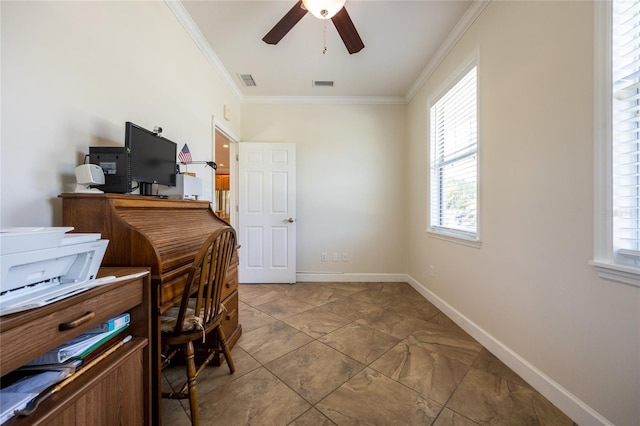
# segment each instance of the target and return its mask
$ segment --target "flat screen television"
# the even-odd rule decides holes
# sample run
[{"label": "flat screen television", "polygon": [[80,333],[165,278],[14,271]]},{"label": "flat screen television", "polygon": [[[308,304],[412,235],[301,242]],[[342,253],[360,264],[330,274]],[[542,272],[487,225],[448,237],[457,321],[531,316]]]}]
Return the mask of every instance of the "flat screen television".
[{"label": "flat screen television", "polygon": [[176,172],[177,144],[159,135],[130,122],[126,122],[125,131],[125,147],[129,154],[129,163],[130,179],[139,183],[141,195],[151,195],[151,185],[155,183],[170,186],[176,186]]}]

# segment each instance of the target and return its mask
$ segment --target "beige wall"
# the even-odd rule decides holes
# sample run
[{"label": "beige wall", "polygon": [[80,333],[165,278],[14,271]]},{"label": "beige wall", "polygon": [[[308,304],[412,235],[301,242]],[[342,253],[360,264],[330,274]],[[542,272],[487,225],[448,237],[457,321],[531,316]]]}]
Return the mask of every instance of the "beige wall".
[{"label": "beige wall", "polygon": [[[562,408],[570,414],[580,411],[570,400],[575,396],[616,425],[640,424],[640,289],[600,279],[588,263],[593,253],[593,196],[594,192],[593,155],[593,4],[588,2],[492,2],[417,94],[408,107],[408,207],[409,275],[422,287],[445,302],[485,342],[498,349],[517,370],[543,388],[547,386],[544,375],[557,385],[553,392],[561,392]],[[478,249],[434,239],[427,235],[428,136],[427,127],[428,97],[450,78],[457,68],[477,52],[479,61],[480,173],[480,228],[482,247]],[[429,276],[429,264],[434,266],[435,276]]]},{"label": "beige wall", "polygon": [[[2,1],[2,41],[1,222],[3,226],[48,226],[61,224],[60,203],[56,198],[59,193],[73,190],[75,184],[74,167],[82,163],[90,145],[124,145],[124,123],[129,120],[150,130],[158,124],[164,129],[163,135],[177,143],[179,149],[187,142],[195,160],[212,160],[211,116],[222,117],[223,104],[231,105],[231,111],[239,111],[238,102],[186,33],[164,2],[8,2]],[[193,165],[189,168],[205,180],[205,194],[211,194],[211,169]],[[226,125],[236,132],[240,121],[237,115]]]},{"label": "beige wall", "polygon": [[[211,156],[211,115],[222,117],[223,104],[231,105],[232,119],[224,125],[241,140],[296,142],[298,170],[298,270],[303,272],[380,277],[407,274],[411,283],[442,304],[481,340],[582,424],[602,416],[617,425],[640,425],[640,289],[599,279],[588,263],[593,253],[593,5],[580,2],[492,2],[408,105],[240,105],[163,2],[4,2],[0,3],[2,47],[1,175],[0,222],[4,226],[61,225],[60,206],[56,196],[74,187],[73,171],[91,145],[122,145],[126,120],[148,127],[159,125],[180,145],[188,143],[195,158]],[[481,249],[476,249],[433,239],[426,236],[428,165],[427,100],[474,51],[479,57],[481,165]],[[350,263],[320,263],[320,252],[350,252]],[[435,277],[429,276],[429,264],[434,266]]]},{"label": "beige wall", "polygon": [[[254,104],[242,106],[242,140],[253,142],[296,142],[297,178],[297,272],[315,274],[314,279],[321,279],[321,274],[357,274],[358,277],[333,277],[342,280],[361,280],[371,273],[371,280],[380,279],[387,274],[403,275],[406,271],[404,233],[404,160],[405,154],[404,105],[373,105]],[[331,262],[332,252],[349,252],[349,262]],[[321,251],[329,254],[329,262],[321,262]]]}]

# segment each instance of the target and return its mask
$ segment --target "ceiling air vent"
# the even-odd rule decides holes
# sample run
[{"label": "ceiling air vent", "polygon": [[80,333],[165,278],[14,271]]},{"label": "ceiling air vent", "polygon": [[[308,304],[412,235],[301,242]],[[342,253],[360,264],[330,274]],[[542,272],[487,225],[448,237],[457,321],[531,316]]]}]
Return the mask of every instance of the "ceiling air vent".
[{"label": "ceiling air vent", "polygon": [[256,84],[251,74],[239,74],[239,76],[244,86],[248,87],[252,87],[256,86]]},{"label": "ceiling air vent", "polygon": [[314,80],[313,83],[313,87],[333,87],[334,85],[334,81],[322,80]]}]

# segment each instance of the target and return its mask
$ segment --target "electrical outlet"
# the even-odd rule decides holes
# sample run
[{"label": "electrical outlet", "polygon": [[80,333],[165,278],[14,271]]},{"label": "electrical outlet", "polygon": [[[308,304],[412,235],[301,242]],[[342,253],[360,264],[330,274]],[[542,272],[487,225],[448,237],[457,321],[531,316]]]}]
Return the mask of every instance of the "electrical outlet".
[{"label": "electrical outlet", "polygon": [[321,260],[322,262],[326,262],[327,260],[327,254],[326,252],[322,252],[321,255]]},{"label": "electrical outlet", "polygon": [[339,254],[336,252],[334,252],[332,256],[333,263],[334,262],[338,262],[339,258]]},{"label": "electrical outlet", "polygon": [[430,277],[434,277],[435,276],[434,267],[435,266],[431,265],[429,267],[429,273]]},{"label": "electrical outlet", "polygon": [[349,260],[349,254],[345,252],[343,252],[342,255],[342,262],[348,262]]}]

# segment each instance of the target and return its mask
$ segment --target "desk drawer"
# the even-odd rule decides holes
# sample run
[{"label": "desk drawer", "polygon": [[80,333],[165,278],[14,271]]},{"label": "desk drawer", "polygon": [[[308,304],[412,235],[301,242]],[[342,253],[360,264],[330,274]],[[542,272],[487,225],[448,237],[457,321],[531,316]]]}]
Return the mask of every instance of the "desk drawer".
[{"label": "desk drawer", "polygon": [[[14,321],[4,322],[1,337],[4,346],[11,343],[20,347],[19,351],[3,351],[1,359],[1,375],[5,374],[24,364],[24,360],[30,360],[60,345],[81,333],[93,328],[101,323],[142,303],[143,282],[140,278],[132,282],[123,283],[118,286],[111,286],[109,291],[103,291],[100,287],[38,309],[34,310],[32,320],[18,323]],[[60,331],[60,325],[77,321],[78,325],[64,331]]]},{"label": "desk drawer", "polygon": [[221,298],[225,301],[233,292],[237,290],[238,286],[238,281],[237,264],[231,264],[226,276],[225,282],[223,286]]},{"label": "desk drawer", "polygon": [[[158,295],[159,300],[160,314],[164,313],[170,308],[180,302],[187,280],[190,268],[183,268],[164,274],[159,281],[162,289]],[[227,271],[225,282],[223,286],[221,298],[225,300],[238,288],[238,272],[237,274],[238,261],[237,252],[234,252],[231,262]]]},{"label": "desk drawer", "polygon": [[233,333],[238,324],[238,293],[236,290],[232,295],[223,301],[223,303],[226,309],[222,322],[222,329],[224,333],[227,338]]},{"label": "desk drawer", "polygon": [[157,296],[158,300],[159,314],[163,314],[173,306],[180,303],[188,277],[188,273],[179,275],[169,280],[162,280],[161,283],[153,282],[154,286],[160,286],[160,290]]}]

